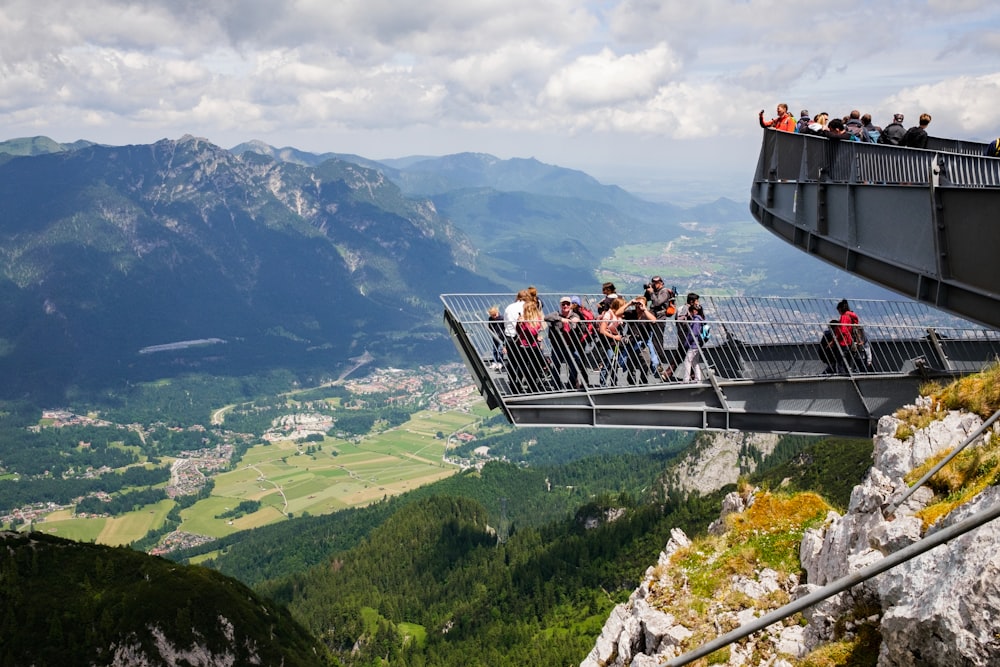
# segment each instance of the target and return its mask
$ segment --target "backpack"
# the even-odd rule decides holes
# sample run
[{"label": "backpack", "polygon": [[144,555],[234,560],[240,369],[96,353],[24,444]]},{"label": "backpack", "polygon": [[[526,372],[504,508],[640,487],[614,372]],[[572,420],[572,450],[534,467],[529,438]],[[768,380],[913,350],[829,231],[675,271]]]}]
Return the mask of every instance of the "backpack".
[{"label": "backpack", "polygon": [[994,141],[987,145],[984,155],[988,157],[1000,157],[1000,138],[994,139]]},{"label": "backpack", "polygon": [[882,133],[880,128],[874,125],[871,129],[867,129],[867,133],[869,137],[871,143],[880,143],[881,133]]},{"label": "backpack", "polygon": [[866,142],[870,142],[871,140],[864,128],[859,122],[850,122],[844,125],[852,141]]},{"label": "backpack", "polygon": [[859,348],[863,348],[867,342],[867,336],[863,326],[859,324],[859,317],[852,311],[846,311],[850,316],[852,326],[850,328],[852,340],[852,347],[856,349]]},{"label": "backpack", "polygon": [[702,344],[706,343],[710,340],[711,336],[711,325],[706,322],[702,322],[700,329],[700,340]]},{"label": "backpack", "polygon": [[820,338],[817,344],[818,358],[828,365],[833,366],[836,362],[836,354],[834,349],[837,344],[835,335],[831,329],[827,329]]}]

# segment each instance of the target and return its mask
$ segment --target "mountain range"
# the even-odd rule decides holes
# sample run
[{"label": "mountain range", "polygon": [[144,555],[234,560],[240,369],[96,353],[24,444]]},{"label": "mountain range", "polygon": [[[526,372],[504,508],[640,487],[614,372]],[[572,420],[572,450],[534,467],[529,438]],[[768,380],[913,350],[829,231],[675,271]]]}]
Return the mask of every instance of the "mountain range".
[{"label": "mountain range", "polygon": [[58,403],[73,392],[89,393],[189,372],[243,376],[283,368],[315,382],[367,350],[381,365],[441,361],[454,353],[438,321],[440,293],[514,290],[529,283],[582,290],[595,284],[595,266],[625,239],[672,237],[680,220],[701,216],[730,217],[742,207],[726,200],[698,211],[647,202],[579,172],[528,160],[504,160],[476,153],[378,162],[356,156],[308,153],[250,142],[227,150],[198,137],[186,136],[149,145],[109,146],[83,141],[63,145],[41,136],[0,142],[0,255],[4,258],[0,278],[0,398]]}]

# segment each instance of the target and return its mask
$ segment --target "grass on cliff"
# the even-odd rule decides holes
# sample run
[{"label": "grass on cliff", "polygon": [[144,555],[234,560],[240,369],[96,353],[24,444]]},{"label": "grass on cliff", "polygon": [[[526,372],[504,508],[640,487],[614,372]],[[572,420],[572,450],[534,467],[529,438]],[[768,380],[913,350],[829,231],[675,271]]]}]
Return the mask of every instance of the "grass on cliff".
[{"label": "grass on cliff", "polygon": [[[810,492],[790,494],[757,492],[749,509],[726,517],[727,532],[722,535],[710,535],[693,540],[691,546],[679,550],[671,557],[669,565],[658,567],[650,587],[650,604],[671,615],[694,632],[682,648],[687,651],[737,627],[735,617],[719,615],[754,607],[763,615],[789,602],[789,595],[782,588],[756,600],[734,588],[734,581],[740,577],[755,579],[762,569],[771,568],[777,572],[779,581],[787,582],[790,577],[800,575],[799,548],[805,530],[822,522],[831,508],[819,495]],[[787,623],[798,622],[794,616]],[[729,619],[720,623],[720,617]]]},{"label": "grass on cliff", "polygon": [[[969,445],[929,479],[927,485],[935,494],[934,501],[917,513],[925,530],[957,507],[971,500],[989,486],[1000,483],[1000,439],[988,431],[981,445]],[[895,415],[901,422],[894,436],[902,440],[913,437],[915,432],[942,418],[950,410],[962,410],[976,414],[985,420],[1000,409],[1000,363],[995,363],[980,373],[959,379],[944,387],[933,383],[922,387],[921,393],[931,399],[928,404],[900,409]],[[940,452],[909,473],[905,479],[908,484],[914,484],[952,452],[950,448]]]},{"label": "grass on cliff", "polygon": [[[926,483],[935,495],[934,501],[915,514],[922,520],[924,531],[956,508],[970,501],[987,488],[1000,482],[1000,438],[988,432],[982,445],[969,445],[938,471]],[[941,451],[910,472],[905,478],[907,484],[913,484],[951,453],[952,449]]]}]

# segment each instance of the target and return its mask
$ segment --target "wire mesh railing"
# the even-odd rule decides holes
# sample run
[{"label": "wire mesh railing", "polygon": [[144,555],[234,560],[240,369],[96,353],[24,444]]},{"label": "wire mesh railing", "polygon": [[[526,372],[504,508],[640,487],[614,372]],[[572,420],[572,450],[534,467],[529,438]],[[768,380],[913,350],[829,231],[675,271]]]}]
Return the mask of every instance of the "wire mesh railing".
[{"label": "wire mesh railing", "polygon": [[[490,322],[486,312],[494,306],[502,312],[514,297],[500,294],[447,294],[440,297],[467,339],[475,362],[490,378],[500,396],[571,391],[597,391],[680,382],[708,382],[709,372],[720,382],[756,382],[831,377],[914,375],[958,375],[979,371],[1000,356],[1000,334],[913,302],[864,300],[850,302],[862,323],[857,327],[839,325],[834,300],[766,297],[701,297],[711,335],[692,346],[687,323],[673,318],[656,322],[629,319],[628,308],[614,336],[604,335],[600,319],[582,319],[571,324],[553,320],[541,329],[538,339],[518,335],[517,322]],[[559,296],[541,294],[542,311],[552,317],[558,310]],[[602,295],[578,295],[582,305],[595,314]]]}]

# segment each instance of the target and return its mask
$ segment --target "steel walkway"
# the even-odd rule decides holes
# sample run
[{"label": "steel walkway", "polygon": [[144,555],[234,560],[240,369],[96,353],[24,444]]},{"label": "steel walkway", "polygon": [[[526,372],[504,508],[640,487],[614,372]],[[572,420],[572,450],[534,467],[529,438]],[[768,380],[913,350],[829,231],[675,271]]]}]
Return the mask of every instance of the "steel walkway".
[{"label": "steel walkway", "polygon": [[763,132],[762,145],[751,193],[751,212],[761,225],[802,250],[850,272],[906,296],[991,327],[1000,328],[1000,196],[1000,159],[983,157],[984,144],[930,137],[927,150],[875,145],[767,130]]},{"label": "steel walkway", "polygon": [[[583,372],[590,386],[567,390],[568,366],[563,364],[557,376],[549,365],[541,371],[517,367],[518,357],[507,355],[497,369],[493,363],[494,344],[486,314],[491,305],[502,309],[514,299],[512,294],[448,294],[441,297],[445,306],[444,321],[478,388],[491,408],[500,408],[511,423],[520,426],[571,426],[733,430],[787,433],[826,434],[866,437],[872,435],[878,418],[913,400],[921,384],[931,380],[945,381],[980,370],[1000,356],[1000,333],[946,315],[921,303],[885,301],[851,301],[871,342],[872,366],[859,371],[849,364],[831,373],[818,354],[818,341],[836,313],[836,300],[724,297],[703,296],[702,301],[714,334],[702,352],[703,383],[664,381],[649,372],[644,379],[637,371],[631,385],[625,370],[607,374],[605,386],[600,386],[598,363],[605,354],[583,355]],[[533,372],[538,376],[530,391],[513,383],[510,378]],[[676,350],[676,330],[668,321],[664,348]],[[560,295],[542,294],[545,313],[555,311]],[[584,302],[594,305],[601,295],[582,295]],[[544,340],[546,359],[551,362],[551,344]],[[647,361],[644,355],[634,365],[640,367]]]}]

